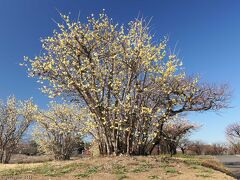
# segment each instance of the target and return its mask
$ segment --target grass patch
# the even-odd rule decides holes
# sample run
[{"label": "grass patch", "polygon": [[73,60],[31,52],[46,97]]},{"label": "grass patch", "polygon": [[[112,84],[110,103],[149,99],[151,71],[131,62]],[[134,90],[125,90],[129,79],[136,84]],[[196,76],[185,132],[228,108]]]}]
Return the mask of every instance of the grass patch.
[{"label": "grass patch", "polygon": [[224,173],[228,175],[232,176],[232,173],[227,170],[223,165],[223,164],[215,160],[207,159],[205,161],[204,159],[201,163],[202,166],[213,169],[214,170],[216,170]]},{"label": "grass patch", "polygon": [[6,170],[2,171],[0,171],[0,176],[14,176],[22,174],[30,173],[33,174],[37,174],[47,176],[61,176],[63,175],[71,172],[78,168],[83,166],[83,164],[79,163],[73,163],[65,165],[58,167],[55,166],[48,163],[44,163],[43,165],[34,167],[26,167],[11,169]]},{"label": "grass patch", "polygon": [[150,179],[160,179],[160,177],[156,175],[152,175],[147,177]]},{"label": "grass patch", "polygon": [[26,171],[30,171],[27,169],[23,168],[20,168],[16,169],[9,169],[2,171],[0,171],[0,176],[14,176],[22,174],[26,172]]},{"label": "grass patch", "polygon": [[193,164],[188,166],[192,169],[195,169],[201,171],[199,172],[213,173],[213,170],[198,164]]},{"label": "grass patch", "polygon": [[119,174],[121,175],[117,175],[117,179],[120,180],[127,179],[128,177],[128,176],[124,174]]},{"label": "grass patch", "polygon": [[124,165],[114,164],[113,167],[113,173],[116,174],[124,174],[128,172],[126,167]]},{"label": "grass patch", "polygon": [[185,158],[187,159],[183,159],[179,160],[181,161],[187,165],[190,166],[201,166],[201,165],[200,161],[194,158]]},{"label": "grass patch", "polygon": [[176,160],[179,160],[192,168],[200,169],[205,167],[204,171],[208,171],[206,168],[209,168],[209,170],[210,171],[214,170],[219,171],[233,177],[235,176],[228,170],[224,167],[224,165],[210,156],[207,157],[203,156],[197,156],[199,157],[194,156],[190,156],[186,155],[188,156],[178,156],[181,158],[176,157]]},{"label": "grass patch", "polygon": [[52,165],[48,164],[46,164],[46,165],[35,168],[33,171],[34,174],[41,174],[47,176],[61,176],[65,174],[69,173],[75,170],[80,167],[84,166],[85,165],[81,163],[70,163],[72,164],[68,164],[63,166],[57,167],[57,168]]},{"label": "grass patch", "polygon": [[211,175],[206,173],[198,173],[200,174],[196,174],[196,177],[209,178],[211,177]]},{"label": "grass patch", "polygon": [[165,170],[166,173],[176,174],[180,174],[179,173],[175,168],[171,167],[166,167]]},{"label": "grass patch", "polygon": [[200,171],[203,173],[213,174],[213,170],[208,168],[204,168]]},{"label": "grass patch", "polygon": [[195,169],[202,170],[203,167],[199,165],[193,164],[191,165],[189,165],[191,169]]},{"label": "grass patch", "polygon": [[195,157],[193,155],[181,154],[182,153],[174,155],[172,156],[174,157],[183,158],[187,158],[191,159]]},{"label": "grass patch", "polygon": [[158,166],[161,168],[166,168],[170,166],[170,164],[166,162],[160,162],[162,163]]},{"label": "grass patch", "polygon": [[163,168],[166,173],[176,174],[180,174],[181,173],[174,168],[175,167],[173,163],[173,159],[168,157],[165,157],[159,166],[161,168]]},{"label": "grass patch", "polygon": [[117,179],[120,180],[122,180],[127,178],[129,177],[125,174],[128,172],[126,166],[117,164],[113,164],[112,171],[112,173],[117,175]]},{"label": "grass patch", "polygon": [[101,166],[94,166],[92,167],[91,167],[88,169],[83,173],[81,173],[74,176],[81,178],[79,177],[83,178],[90,177],[92,175],[97,173],[102,169]]},{"label": "grass patch", "polygon": [[149,171],[150,168],[152,168],[152,165],[147,162],[143,162],[145,163],[139,165],[134,169],[131,171],[135,173],[145,172]]}]

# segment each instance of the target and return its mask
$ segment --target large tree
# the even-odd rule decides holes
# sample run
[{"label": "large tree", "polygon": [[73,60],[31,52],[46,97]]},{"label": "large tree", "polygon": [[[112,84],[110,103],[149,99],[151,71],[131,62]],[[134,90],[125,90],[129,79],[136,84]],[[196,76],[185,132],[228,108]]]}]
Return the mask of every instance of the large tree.
[{"label": "large tree", "polygon": [[37,110],[37,106],[33,104],[32,100],[22,101],[18,101],[13,97],[9,97],[6,104],[2,101],[0,101],[0,163],[8,163],[14,150],[15,150],[19,142],[29,126],[33,120],[34,117]]},{"label": "large tree", "polygon": [[129,22],[127,27],[115,24],[105,13],[101,13],[97,19],[93,16],[88,18],[86,24],[79,21],[75,22],[71,21],[68,16],[62,15],[64,22],[63,24],[58,24],[60,30],[55,30],[53,36],[42,39],[43,54],[32,59],[26,57],[24,65],[28,66],[29,74],[32,77],[37,77],[40,83],[44,84],[42,90],[51,97],[60,96],[64,96],[73,101],[84,102],[94,116],[94,121],[96,129],[96,140],[98,143],[101,154],[149,154],[160,141],[163,124],[170,118],[180,113],[191,111],[217,110],[226,107],[226,86],[219,87],[199,84],[197,78],[188,78],[182,69],[180,60],[173,54],[167,52],[167,38],[163,38],[158,44],[155,38],[149,33],[149,28],[144,20],[139,19]]}]

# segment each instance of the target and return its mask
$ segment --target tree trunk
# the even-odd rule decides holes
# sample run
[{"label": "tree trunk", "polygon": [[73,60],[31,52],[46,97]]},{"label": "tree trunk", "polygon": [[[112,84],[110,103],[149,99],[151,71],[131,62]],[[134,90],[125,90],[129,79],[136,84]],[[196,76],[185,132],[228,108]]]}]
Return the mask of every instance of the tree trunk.
[{"label": "tree trunk", "polygon": [[3,150],[1,150],[0,153],[0,163],[2,163],[3,157]]},{"label": "tree trunk", "polygon": [[130,155],[130,130],[127,134],[126,143],[126,155]]},{"label": "tree trunk", "polygon": [[181,148],[182,154],[185,154],[185,149],[183,148]]},{"label": "tree trunk", "polygon": [[6,164],[8,164],[10,160],[11,156],[11,152],[7,150],[4,150],[2,155],[1,162],[1,163]]},{"label": "tree trunk", "polygon": [[174,155],[178,154],[177,153],[177,149],[176,151],[177,148],[175,144],[174,143],[170,143],[169,146],[170,150],[169,148],[171,156]]}]

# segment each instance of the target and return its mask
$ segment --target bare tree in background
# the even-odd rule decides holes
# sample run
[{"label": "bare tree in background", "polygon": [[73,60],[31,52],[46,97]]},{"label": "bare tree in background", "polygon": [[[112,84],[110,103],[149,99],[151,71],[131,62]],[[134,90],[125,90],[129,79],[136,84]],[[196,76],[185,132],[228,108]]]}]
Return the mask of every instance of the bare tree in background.
[{"label": "bare tree in background", "polygon": [[226,154],[228,150],[228,146],[226,144],[222,143],[214,143],[211,145],[213,150],[213,155],[221,155]]},{"label": "bare tree in background", "polygon": [[234,154],[240,153],[240,123],[238,122],[236,123],[230,124],[226,129],[226,136],[231,146],[231,148]]},{"label": "bare tree in background", "polygon": [[[185,119],[179,118],[180,119],[170,121],[164,125],[162,134],[165,142],[165,144],[167,147],[167,149],[171,155],[176,154],[177,152],[177,148],[179,147],[180,143],[182,143],[184,142],[180,140],[182,140],[192,133],[193,131],[198,129],[200,126],[190,122],[189,121]],[[183,145],[182,147],[182,151],[184,149]]]},{"label": "bare tree in background", "polygon": [[0,163],[8,163],[10,159],[13,152],[16,148],[23,135],[33,120],[37,108],[33,103],[31,100],[23,101],[18,101],[13,97],[9,97],[6,104],[2,101],[0,103]]},{"label": "bare tree in background", "polygon": [[181,150],[183,155],[184,154],[185,154],[187,149],[188,149],[191,144],[191,141],[186,137],[182,137],[184,138],[181,138],[178,144],[178,146]]},{"label": "bare tree in background", "polygon": [[190,152],[197,155],[201,155],[205,153],[205,144],[203,142],[199,141],[193,141],[189,147],[190,148],[188,148]]}]

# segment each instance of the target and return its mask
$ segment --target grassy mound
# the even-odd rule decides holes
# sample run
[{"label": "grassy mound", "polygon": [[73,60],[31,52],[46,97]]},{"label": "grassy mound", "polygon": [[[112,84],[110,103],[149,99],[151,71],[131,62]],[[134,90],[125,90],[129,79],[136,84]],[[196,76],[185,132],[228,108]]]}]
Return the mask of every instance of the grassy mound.
[{"label": "grassy mound", "polygon": [[16,177],[31,176],[32,179],[49,179],[50,176],[53,179],[96,179],[100,180],[107,179],[115,179],[117,180],[128,179],[140,180],[151,179],[206,179],[204,178],[213,179],[233,179],[228,171],[224,168],[222,164],[218,162],[213,158],[208,158],[189,156],[176,156],[172,157],[168,156],[151,156],[145,157],[141,156],[135,157],[125,157],[110,157],[88,158],[83,158],[75,160],[58,162],[54,161],[42,163],[28,164],[18,164],[0,165],[0,177]]}]

